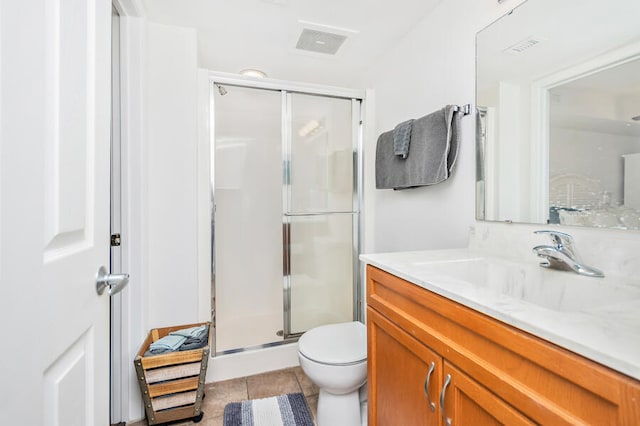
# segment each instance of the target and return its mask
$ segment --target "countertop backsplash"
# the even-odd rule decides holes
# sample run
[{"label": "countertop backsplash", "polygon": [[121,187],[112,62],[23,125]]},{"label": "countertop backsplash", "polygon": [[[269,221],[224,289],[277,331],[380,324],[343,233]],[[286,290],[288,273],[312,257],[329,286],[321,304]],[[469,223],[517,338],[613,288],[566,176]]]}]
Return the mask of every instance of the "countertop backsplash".
[{"label": "countertop backsplash", "polygon": [[548,236],[534,234],[534,231],[546,229],[557,230],[569,234],[573,237],[576,250],[584,264],[603,270],[606,276],[614,276],[637,277],[640,286],[640,231],[607,229],[598,229],[582,227],[562,227],[547,225],[515,224],[492,222],[478,222],[470,229],[469,248],[498,256],[513,258],[529,263],[537,263],[541,260],[531,251],[534,246],[551,242]]}]

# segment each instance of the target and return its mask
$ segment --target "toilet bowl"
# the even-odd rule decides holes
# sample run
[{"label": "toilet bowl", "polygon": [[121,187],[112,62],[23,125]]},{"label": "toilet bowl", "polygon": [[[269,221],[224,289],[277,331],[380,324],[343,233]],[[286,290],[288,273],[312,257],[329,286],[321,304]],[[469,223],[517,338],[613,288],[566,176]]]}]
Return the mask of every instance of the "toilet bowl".
[{"label": "toilet bowl", "polygon": [[[366,383],[367,373],[367,357],[366,328],[361,322],[349,322],[322,326],[309,330],[300,337],[298,344],[298,356],[301,367],[310,380],[320,388],[316,418],[318,426],[360,426],[362,421],[360,388]],[[366,391],[361,394],[366,396]]]}]

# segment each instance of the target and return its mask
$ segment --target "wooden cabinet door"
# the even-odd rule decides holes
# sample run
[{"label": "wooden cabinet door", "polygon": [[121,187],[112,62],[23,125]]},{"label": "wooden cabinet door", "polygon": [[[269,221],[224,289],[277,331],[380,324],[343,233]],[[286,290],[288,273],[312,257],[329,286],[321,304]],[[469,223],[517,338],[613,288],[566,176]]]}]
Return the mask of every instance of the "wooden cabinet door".
[{"label": "wooden cabinet door", "polygon": [[369,307],[367,311],[368,325],[368,372],[369,426],[391,426],[402,425],[421,426],[425,425],[434,426],[439,425],[440,414],[437,404],[437,398],[442,378],[442,358]]},{"label": "wooden cabinet door", "polygon": [[525,416],[467,375],[445,360],[443,376],[444,398],[444,410],[443,417],[445,426],[479,426],[506,425],[510,426],[531,425],[535,424]]}]

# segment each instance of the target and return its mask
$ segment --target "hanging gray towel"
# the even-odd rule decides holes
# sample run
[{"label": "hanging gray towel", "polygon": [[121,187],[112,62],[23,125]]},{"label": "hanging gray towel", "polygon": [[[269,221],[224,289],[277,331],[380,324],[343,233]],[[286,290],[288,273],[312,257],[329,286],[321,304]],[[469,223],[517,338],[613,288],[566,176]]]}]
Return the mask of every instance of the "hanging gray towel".
[{"label": "hanging gray towel", "polygon": [[456,111],[452,105],[448,106],[421,118],[414,120],[412,125],[410,154],[405,161],[394,154],[393,135],[391,131],[381,134],[378,140],[376,150],[376,189],[403,189],[419,186],[432,185],[442,182],[450,177],[457,158],[460,134],[459,123],[463,113]]},{"label": "hanging gray towel", "polygon": [[394,128],[393,133],[394,154],[401,157],[402,159],[406,159],[409,154],[412,126],[414,120],[412,119],[406,121],[399,124]]}]

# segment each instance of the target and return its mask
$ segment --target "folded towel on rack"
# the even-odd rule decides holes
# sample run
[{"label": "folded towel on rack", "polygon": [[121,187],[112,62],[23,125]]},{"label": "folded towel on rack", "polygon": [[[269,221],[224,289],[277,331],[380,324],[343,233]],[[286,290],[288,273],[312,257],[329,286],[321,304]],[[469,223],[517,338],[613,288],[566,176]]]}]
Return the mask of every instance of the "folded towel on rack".
[{"label": "folded towel on rack", "polygon": [[182,344],[178,350],[181,351],[197,349],[201,348],[207,345],[208,342],[209,328],[206,324],[205,326],[198,327],[198,332],[189,337],[187,337],[186,341]]},{"label": "folded towel on rack", "polygon": [[187,338],[183,336],[173,335],[168,335],[150,344],[149,349],[145,355],[149,354],[150,355],[163,353],[177,351],[180,346],[185,342]]},{"label": "folded towel on rack", "polygon": [[432,185],[442,182],[450,177],[457,158],[460,137],[459,122],[464,113],[451,104],[446,107],[413,121],[411,135],[411,154],[405,161],[394,154],[393,135],[391,131],[381,134],[378,139],[376,150],[376,189],[403,189],[419,186]]},{"label": "folded towel on rack", "polygon": [[412,129],[413,119],[402,122],[394,128],[393,133],[394,155],[399,156],[403,159],[406,159],[409,154],[411,134]]},{"label": "folded towel on rack", "polygon": [[199,336],[203,331],[208,330],[208,326],[206,325],[201,325],[203,326],[199,326],[188,328],[182,329],[170,332],[169,335],[173,335],[182,336],[187,338]]}]

